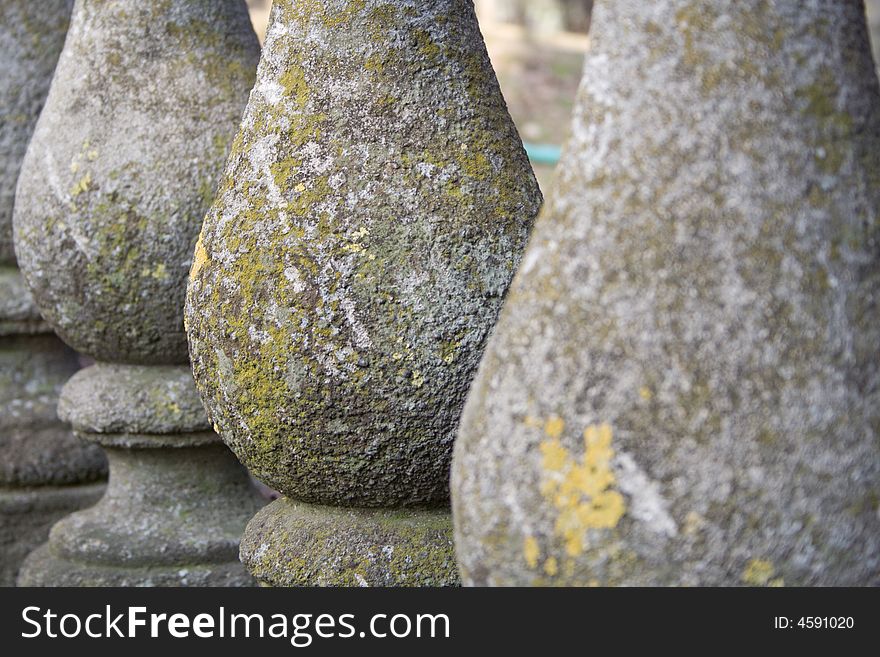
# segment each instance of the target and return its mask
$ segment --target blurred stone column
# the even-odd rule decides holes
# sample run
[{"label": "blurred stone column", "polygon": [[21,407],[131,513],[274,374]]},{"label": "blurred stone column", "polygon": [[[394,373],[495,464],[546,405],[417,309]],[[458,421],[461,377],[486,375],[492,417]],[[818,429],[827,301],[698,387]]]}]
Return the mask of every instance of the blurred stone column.
[{"label": "blurred stone column", "polygon": [[253,582],[237,559],[240,531],[259,505],[243,469],[210,429],[192,380],[182,322],[185,283],[194,244],[254,78],[259,49],[243,1],[169,0],[162,2],[77,0],[56,76],[23,165],[14,220],[16,249],[23,273],[44,316],[67,343],[99,361],[76,375],[65,385],[58,410],[79,435],[104,446],[111,464],[108,492],[96,506],[65,518],[53,527],[48,543],[30,555],[18,579],[24,585],[244,585]]},{"label": "blurred stone column", "polygon": [[880,583],[880,314],[880,99],[861,2],[607,0],[595,2],[592,52],[588,55],[569,148],[560,168],[557,191],[545,208],[467,401],[456,446],[452,480],[457,551],[464,582],[477,585],[867,585]]},{"label": "blurred stone column", "polygon": [[97,501],[103,490],[106,461],[99,448],[80,442],[56,416],[57,395],[62,384],[79,368],[75,353],[58,340],[40,316],[16,266],[12,240],[12,209],[20,165],[48,90],[67,29],[73,0],[49,0],[38,4],[28,0],[10,0],[0,5],[0,198],[0,587],[14,584],[18,568],[28,552],[46,540],[50,526],[62,516]]},{"label": "blurred stone column", "polygon": [[242,542],[242,559],[259,581],[274,585],[448,585],[457,583],[448,506],[448,472],[452,443],[464,397],[541,202],[538,187],[498,87],[469,0],[364,0],[357,2],[276,0],[256,83],[218,195],[196,247],[186,313],[196,381],[210,415],[224,439],[254,474],[285,495],[254,517]]}]

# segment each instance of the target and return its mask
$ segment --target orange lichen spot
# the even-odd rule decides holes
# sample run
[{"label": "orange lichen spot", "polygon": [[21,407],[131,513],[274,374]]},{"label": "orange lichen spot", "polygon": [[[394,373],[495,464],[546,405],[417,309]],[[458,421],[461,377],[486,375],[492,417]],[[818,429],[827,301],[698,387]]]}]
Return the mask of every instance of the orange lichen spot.
[{"label": "orange lichen spot", "polygon": [[203,245],[201,235],[200,235],[195,248],[193,263],[190,272],[190,280],[194,280],[201,269],[208,260],[208,255]]}]

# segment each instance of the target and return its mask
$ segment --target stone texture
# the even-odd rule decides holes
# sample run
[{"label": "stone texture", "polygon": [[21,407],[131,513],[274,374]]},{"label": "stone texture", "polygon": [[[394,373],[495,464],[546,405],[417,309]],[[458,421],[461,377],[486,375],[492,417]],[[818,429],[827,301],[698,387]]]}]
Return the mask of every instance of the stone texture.
[{"label": "stone texture", "polygon": [[[29,0],[5,0],[0,6],[0,57],[3,73],[0,79],[0,266],[15,263],[12,236],[12,217],[15,189],[21,163],[46,97],[55,67],[64,42],[73,0],[44,0],[40,2]],[[0,305],[4,297],[0,292]]]},{"label": "stone texture", "polygon": [[458,586],[459,578],[454,557],[450,518],[447,510],[410,510],[353,509],[310,505],[293,501],[282,497],[260,511],[249,524],[242,539],[241,552],[244,564],[260,582],[278,586]]},{"label": "stone texture", "polygon": [[593,39],[557,192],[545,207],[469,396],[456,445],[452,482],[457,552],[465,584],[804,585],[880,584],[880,450],[879,212],[880,208],[880,94],[869,49],[862,2],[609,0],[595,3]]},{"label": "stone texture", "polygon": [[[249,524],[241,558],[263,583],[278,585],[313,584],[436,585],[455,583],[449,511],[392,511],[401,508],[444,508],[448,502],[448,474],[452,443],[464,397],[526,241],[542,197],[495,79],[470,1],[449,0],[427,3],[407,0],[280,0],[275,2],[256,82],[215,203],[206,219],[191,268],[186,316],[194,373],[208,413],[226,443],[256,476],[285,495]],[[383,509],[379,511],[336,509],[332,506]],[[311,507],[291,500],[330,506]]]},{"label": "stone texture", "polygon": [[53,335],[4,334],[0,327],[0,587],[13,585],[21,563],[29,552],[45,541],[53,523],[67,514],[96,502],[103,492],[107,465],[101,450],[74,437],[69,428],[58,419],[55,409],[61,384],[78,368],[76,355]]},{"label": "stone texture", "polygon": [[72,435],[69,428],[60,422],[56,412],[58,394],[64,381],[79,368],[76,355],[52,335],[33,336],[0,336],[0,471],[0,487],[13,486],[63,485],[99,480],[106,474],[106,463],[100,449],[84,443]]},{"label": "stone texture", "polygon": [[45,107],[23,164],[14,216],[16,253],[35,300],[51,325],[69,343],[100,361],[73,377],[63,389],[58,411],[79,435],[106,448],[112,477],[106,494],[95,507],[71,515],[54,525],[47,544],[31,554],[18,576],[22,585],[251,585],[253,581],[238,560],[238,543],[245,524],[261,505],[245,471],[210,428],[192,379],[182,324],[184,284],[193,246],[254,78],[259,49],[243,2],[188,0],[94,2],[79,0],[75,5],[70,30]]},{"label": "stone texture", "polygon": [[0,150],[0,586],[13,585],[19,568],[27,553],[46,540],[50,526],[64,515],[95,502],[103,492],[107,461],[99,448],[77,440],[56,415],[55,407],[60,386],[79,367],[75,354],[54,336],[39,314],[15,264],[12,241],[12,216],[15,188],[21,162],[46,96],[66,32],[73,0],[49,0],[39,3],[22,0],[9,0],[0,5]]},{"label": "stone texture", "polygon": [[[102,445],[107,453],[112,474],[105,496],[94,506],[64,518],[52,528],[48,544],[33,553],[22,567],[18,584],[26,586],[179,586],[248,586],[253,582],[238,560],[239,539],[246,523],[262,504],[242,467],[213,431],[170,422],[165,430],[154,424],[155,433],[140,433],[148,426],[139,392],[147,381],[146,390],[160,388],[169,380],[175,385],[164,386],[161,408],[186,408],[197,395],[188,367],[111,366],[99,364],[77,373],[64,388],[59,406],[62,418],[72,422],[76,434]],[[119,388],[114,397],[122,418],[132,417],[131,426],[107,422],[106,405],[111,399],[106,383],[112,379]],[[75,402],[90,397],[99,401],[93,405],[80,405]]]},{"label": "stone texture", "polygon": [[54,486],[16,487],[0,486],[0,586],[14,586],[19,569],[28,554],[46,541],[51,527],[58,520],[74,511],[94,504],[104,492],[105,483],[101,481],[74,485]]},{"label": "stone texture", "polygon": [[205,405],[228,445],[254,474],[288,496],[309,502],[363,506],[438,505],[448,501],[448,473],[452,441],[466,391],[526,241],[541,196],[492,71],[470,1],[443,0],[427,4],[413,0],[282,0],[275,2],[257,80],[216,201],[206,219],[191,273],[187,317],[194,371]]},{"label": "stone texture", "polygon": [[99,364],[78,374],[79,385],[67,388],[59,403],[58,414],[82,430],[94,433],[117,433],[124,432],[152,434],[191,433],[211,429],[192,379],[189,369],[173,366],[137,367],[103,364]]},{"label": "stone texture", "polygon": [[118,0],[111,3],[78,1],[72,18],[69,37],[58,64],[57,75],[24,162],[14,220],[19,263],[43,315],[69,345],[100,360],[144,364],[185,363],[187,350],[181,319],[186,280],[196,236],[219,179],[225,157],[252,83],[259,49],[244,3],[203,0],[152,2]]},{"label": "stone texture", "polygon": [[63,382],[79,368],[76,354],[51,334],[34,307],[17,270],[13,267],[0,267],[0,294],[9,294],[0,298],[0,586],[12,585],[22,561],[30,551],[46,540],[51,525],[66,514],[96,502],[103,490],[106,473],[106,460],[100,448],[77,439],[55,414],[58,394]]},{"label": "stone texture", "polygon": [[50,331],[35,305],[28,289],[17,267],[0,265],[0,335],[4,336],[19,335],[28,335],[46,333]]}]

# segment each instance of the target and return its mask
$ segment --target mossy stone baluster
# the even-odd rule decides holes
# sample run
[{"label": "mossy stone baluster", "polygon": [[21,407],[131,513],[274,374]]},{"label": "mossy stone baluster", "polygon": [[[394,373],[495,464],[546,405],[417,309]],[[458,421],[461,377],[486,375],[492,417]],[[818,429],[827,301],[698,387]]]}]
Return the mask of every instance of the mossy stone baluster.
[{"label": "mossy stone baluster", "polygon": [[56,407],[60,387],[79,367],[76,354],[59,340],[42,321],[16,268],[0,266],[0,586],[13,586],[19,568],[28,553],[46,540],[51,525],[65,515],[98,501],[103,491],[107,460],[99,448],[82,442],[57,418]]},{"label": "mossy stone baluster", "polygon": [[880,442],[880,233],[880,99],[861,2],[596,0],[593,38],[557,191],[546,205],[467,401],[455,450],[452,483],[457,553],[466,584],[743,585],[863,585],[880,583]]},{"label": "mossy stone baluster", "polygon": [[540,205],[540,193],[492,71],[472,7],[467,0],[276,0],[254,89],[217,198],[196,247],[186,313],[195,377],[205,405],[225,441],[254,474],[284,494],[252,520],[242,541],[242,559],[260,581],[275,585],[326,584],[412,585],[456,583],[448,505],[448,475],[451,447],[463,400]]},{"label": "mossy stone baluster", "polygon": [[243,469],[212,432],[192,381],[182,320],[185,283],[195,239],[211,199],[254,78],[259,49],[244,3],[207,0],[166,0],[162,2],[77,0],[56,75],[22,167],[14,218],[15,246],[23,274],[43,315],[67,343],[99,361],[74,376],[63,389],[59,411],[79,435],[104,446],[110,459],[111,478],[107,493],[95,507],[69,516],[53,527],[48,544],[31,554],[21,571],[19,583],[43,585],[246,585],[253,582],[237,559],[240,531],[259,505]]},{"label": "mossy stone baluster", "polygon": [[0,5],[0,99],[0,199],[0,587],[13,585],[21,562],[30,551],[46,540],[50,526],[58,519],[97,500],[102,493],[106,462],[99,448],[81,442],[57,419],[56,402],[61,385],[78,369],[77,355],[54,336],[39,314],[17,268],[12,245],[12,209],[19,168],[48,89],[65,36],[73,0],[50,0],[41,4],[23,0],[11,0]]}]

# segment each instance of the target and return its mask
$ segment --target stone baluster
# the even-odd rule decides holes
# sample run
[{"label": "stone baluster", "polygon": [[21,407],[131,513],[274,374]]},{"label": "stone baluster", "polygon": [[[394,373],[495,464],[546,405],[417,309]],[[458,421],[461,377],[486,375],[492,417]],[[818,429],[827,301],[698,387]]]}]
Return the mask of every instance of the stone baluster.
[{"label": "stone baluster", "polygon": [[209,414],[226,442],[255,475],[284,494],[253,518],[242,540],[242,560],[261,582],[273,585],[445,585],[457,583],[448,506],[448,473],[453,439],[464,397],[529,234],[541,196],[492,71],[471,3],[466,0],[318,0],[276,0],[255,86],[219,192],[195,250],[186,313],[195,377]]},{"label": "stone baluster", "polygon": [[259,50],[243,1],[169,0],[162,2],[77,0],[53,84],[23,165],[14,216],[15,242],[21,268],[43,315],[67,343],[99,361],[71,378],[62,391],[59,411],[79,435],[103,446],[111,462],[108,492],[95,507],[67,517],[53,527],[48,544],[31,553],[18,580],[25,585],[245,585],[253,582],[238,560],[240,531],[259,506],[243,469],[212,432],[192,381],[182,320],[186,277],[193,247],[253,81]]},{"label": "stone baluster", "polygon": [[56,405],[60,386],[79,368],[75,353],[58,340],[41,318],[17,268],[12,244],[12,209],[19,168],[48,89],[64,41],[73,0],[50,0],[39,4],[26,0],[11,0],[0,5],[0,142],[0,349],[0,586],[13,586],[20,563],[31,550],[45,541],[50,527],[57,519],[98,500],[102,492],[106,463],[100,448],[80,442],[57,418]]},{"label": "stone baluster", "polygon": [[596,1],[593,38],[557,193],[548,201],[466,404],[455,452],[452,481],[457,553],[466,584],[857,585],[880,584],[880,519],[878,515],[880,404],[880,241],[880,98],[860,2],[606,0]]}]

